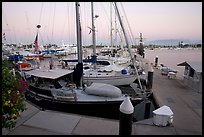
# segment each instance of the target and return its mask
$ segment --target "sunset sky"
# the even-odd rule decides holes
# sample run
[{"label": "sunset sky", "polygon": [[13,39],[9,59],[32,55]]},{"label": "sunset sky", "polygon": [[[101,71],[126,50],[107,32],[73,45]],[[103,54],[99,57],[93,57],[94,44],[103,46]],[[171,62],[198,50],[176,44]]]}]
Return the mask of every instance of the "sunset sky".
[{"label": "sunset sky", "polygon": [[[37,32],[37,27],[38,23],[42,26],[39,30],[39,44],[55,43],[60,45],[64,41],[65,43],[72,44],[76,43],[76,35],[75,2],[2,2],[2,42],[11,43],[33,43]],[[143,33],[143,37],[148,41],[166,39],[179,39],[202,40],[202,2],[119,2],[118,4],[124,24],[129,27],[134,39],[138,41],[139,33]],[[110,26],[111,22],[110,17],[110,2],[94,2],[94,14],[100,16],[95,19],[96,33],[96,44],[110,44]],[[92,35],[89,34],[91,25],[91,2],[80,2],[80,11],[82,34],[83,45],[87,45],[92,44]],[[120,31],[116,33],[116,29],[113,29],[113,39],[118,42],[122,42],[120,25],[115,19],[114,9],[112,9],[112,27],[115,28]],[[3,33],[5,33],[6,40],[3,39]]]}]

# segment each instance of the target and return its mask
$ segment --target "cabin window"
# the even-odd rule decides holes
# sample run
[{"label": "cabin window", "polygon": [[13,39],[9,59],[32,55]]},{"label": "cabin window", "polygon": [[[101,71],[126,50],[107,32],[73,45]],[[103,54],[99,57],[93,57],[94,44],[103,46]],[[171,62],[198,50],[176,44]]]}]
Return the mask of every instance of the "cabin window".
[{"label": "cabin window", "polygon": [[83,68],[86,69],[84,70],[89,69],[91,68],[87,66]]},{"label": "cabin window", "polygon": [[191,77],[195,76],[194,75],[195,70],[192,68],[190,68],[189,75]]},{"label": "cabin window", "polygon": [[109,65],[111,64],[107,61],[97,61],[96,64],[99,65]]}]

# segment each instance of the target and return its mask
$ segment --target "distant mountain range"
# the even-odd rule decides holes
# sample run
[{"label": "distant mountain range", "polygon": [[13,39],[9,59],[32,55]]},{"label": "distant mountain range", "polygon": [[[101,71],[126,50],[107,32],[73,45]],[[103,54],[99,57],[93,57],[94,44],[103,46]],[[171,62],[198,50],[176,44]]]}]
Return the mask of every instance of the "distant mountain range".
[{"label": "distant mountain range", "polygon": [[179,42],[183,41],[183,44],[202,44],[202,40],[196,40],[182,39],[165,39],[161,40],[157,40],[151,41],[147,41],[143,44],[147,45],[151,45],[149,44],[156,45],[160,45],[171,46],[175,46],[179,45]]}]

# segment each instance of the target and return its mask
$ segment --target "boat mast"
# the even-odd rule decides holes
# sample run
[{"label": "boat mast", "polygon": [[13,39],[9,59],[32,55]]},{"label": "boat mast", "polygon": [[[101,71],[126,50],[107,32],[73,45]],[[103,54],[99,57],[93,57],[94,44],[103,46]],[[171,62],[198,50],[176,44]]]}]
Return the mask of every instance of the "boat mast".
[{"label": "boat mast", "polygon": [[131,51],[129,47],[129,44],[125,29],[124,28],[122,20],[120,16],[116,2],[114,2],[115,6],[116,12],[118,16],[119,21],[123,32],[126,43],[128,49],[129,55],[130,53],[131,60],[136,72],[139,83],[139,85],[142,91],[142,87],[138,72],[138,71],[135,64],[136,61],[135,58],[133,58]]},{"label": "boat mast", "polygon": [[81,32],[80,22],[79,7],[80,6],[79,2],[76,2],[76,22],[77,26],[76,24],[77,34],[77,45],[78,59],[78,63],[82,63],[82,47]]},{"label": "boat mast", "polygon": [[97,18],[99,16],[95,15],[94,17],[94,13],[93,2],[91,2],[91,6],[92,20],[92,34],[93,48],[93,57],[92,55],[94,69],[96,69],[96,40],[95,31],[94,18]]},{"label": "boat mast", "polygon": [[80,6],[79,2],[77,2],[75,3],[76,7],[76,21],[77,27],[76,25],[77,33],[77,44],[78,60],[78,64],[76,66],[74,74],[74,79],[76,80],[74,80],[76,84],[77,88],[80,87],[82,87],[82,82],[83,66],[82,51],[82,45],[81,32],[80,19],[79,10],[79,6]]},{"label": "boat mast", "polygon": [[112,24],[112,3],[110,1],[110,28],[111,42],[111,46],[110,44],[111,48],[111,56],[113,53],[113,48],[112,35],[112,29],[113,31]]}]

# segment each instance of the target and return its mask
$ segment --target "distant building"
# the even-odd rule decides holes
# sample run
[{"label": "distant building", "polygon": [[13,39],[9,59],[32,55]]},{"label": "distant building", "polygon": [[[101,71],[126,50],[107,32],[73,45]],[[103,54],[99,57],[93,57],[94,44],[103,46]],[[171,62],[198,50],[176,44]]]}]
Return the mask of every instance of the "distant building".
[{"label": "distant building", "polygon": [[184,62],[183,62],[179,64],[176,65],[179,66],[185,66],[185,68],[183,78],[184,84],[198,92],[201,92],[202,94],[202,61],[198,62],[199,61],[186,61]]}]

